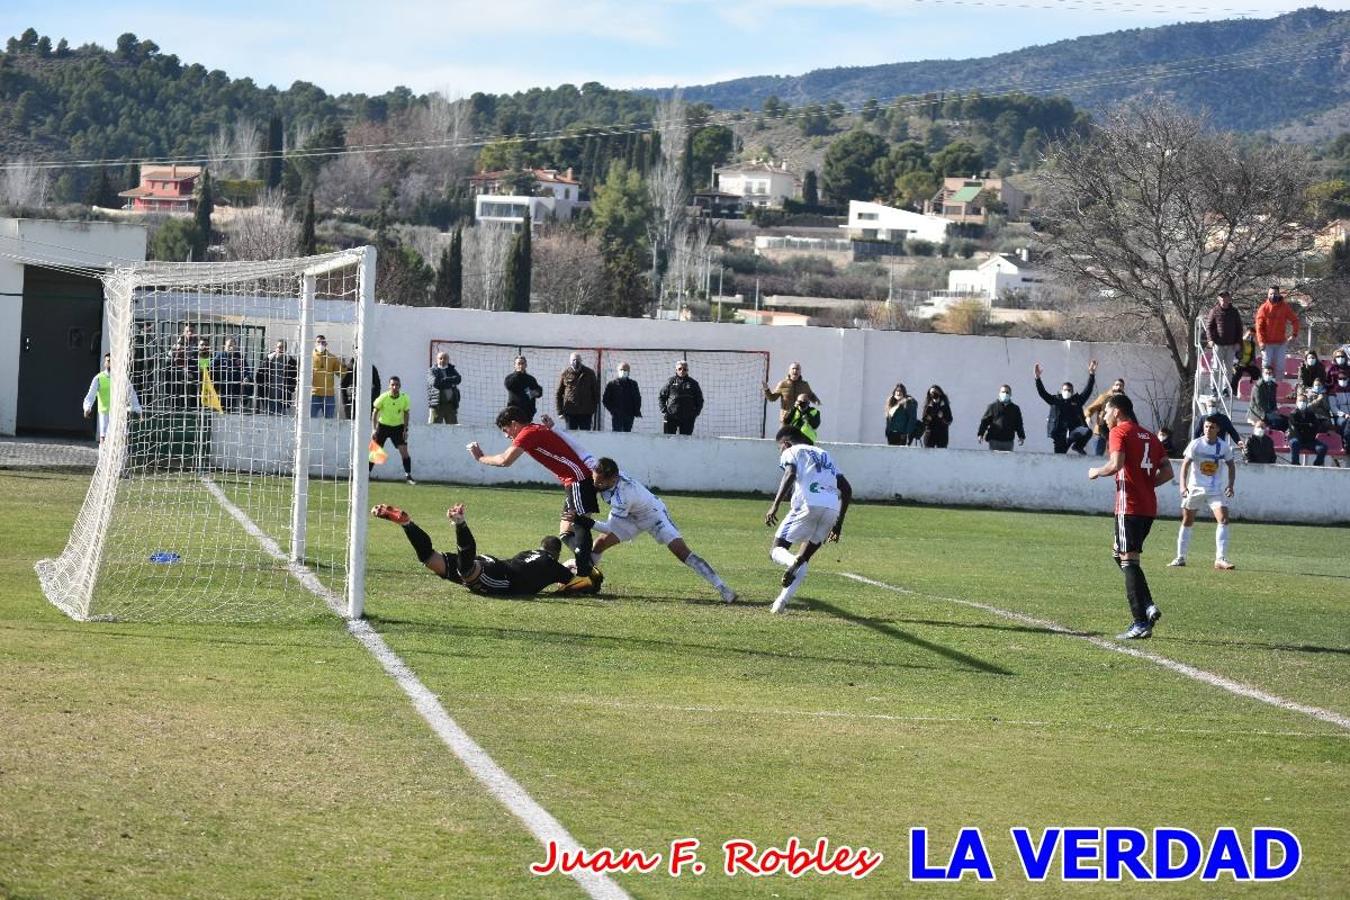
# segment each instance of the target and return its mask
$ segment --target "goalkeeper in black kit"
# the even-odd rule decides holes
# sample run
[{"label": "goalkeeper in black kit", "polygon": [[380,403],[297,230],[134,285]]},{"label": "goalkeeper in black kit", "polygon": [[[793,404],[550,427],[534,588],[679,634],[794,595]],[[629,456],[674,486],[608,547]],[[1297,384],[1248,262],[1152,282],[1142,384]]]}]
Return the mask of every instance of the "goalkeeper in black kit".
[{"label": "goalkeeper in black kit", "polygon": [[561,593],[598,593],[603,577],[596,569],[588,576],[579,576],[558,560],[562,545],[558,537],[545,536],[539,548],[523,551],[506,560],[477,552],[475,539],[464,517],[464,504],[455,504],[446,513],[454,525],[457,545],[455,553],[441,552],[434,549],[430,536],[412,521],[408,513],[394,506],[379,504],[372,509],[372,515],[401,525],[420,562],[439,577],[463,585],[472,593],[502,596],[526,596],[538,594],[552,585],[558,585]]}]

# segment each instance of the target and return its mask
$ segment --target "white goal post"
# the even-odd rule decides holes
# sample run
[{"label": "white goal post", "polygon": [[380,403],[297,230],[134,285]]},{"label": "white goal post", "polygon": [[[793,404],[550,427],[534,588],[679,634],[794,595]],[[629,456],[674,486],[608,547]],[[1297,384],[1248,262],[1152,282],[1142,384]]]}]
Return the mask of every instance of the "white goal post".
[{"label": "white goal post", "polygon": [[227,263],[139,264],[104,275],[111,367],[100,406],[106,406],[107,427],[90,487],[63,553],[35,565],[44,592],[52,603],[76,620],[237,621],[294,620],[335,612],[355,619],[363,614],[367,485],[368,399],[372,390],[368,332],[374,299],[375,249],[366,247],[307,258]]}]

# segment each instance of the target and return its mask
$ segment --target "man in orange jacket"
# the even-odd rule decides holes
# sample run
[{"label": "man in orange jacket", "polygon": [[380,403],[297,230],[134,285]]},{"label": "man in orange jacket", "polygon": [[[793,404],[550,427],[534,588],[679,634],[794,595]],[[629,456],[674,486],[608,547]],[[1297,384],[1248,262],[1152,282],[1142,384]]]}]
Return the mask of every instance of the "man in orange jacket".
[{"label": "man in orange jacket", "polygon": [[1283,377],[1288,343],[1297,338],[1300,330],[1300,323],[1296,313],[1284,299],[1278,287],[1273,286],[1268,289],[1267,299],[1258,309],[1255,319],[1256,340],[1261,351],[1263,364],[1273,368],[1277,379]]}]

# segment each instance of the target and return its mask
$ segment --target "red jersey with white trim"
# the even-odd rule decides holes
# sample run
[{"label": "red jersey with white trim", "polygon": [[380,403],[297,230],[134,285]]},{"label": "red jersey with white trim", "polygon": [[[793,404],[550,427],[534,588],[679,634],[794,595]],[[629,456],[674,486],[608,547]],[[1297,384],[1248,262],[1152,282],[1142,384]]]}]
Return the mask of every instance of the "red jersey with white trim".
[{"label": "red jersey with white trim", "polygon": [[538,424],[528,424],[523,427],[512,441],[513,445],[518,447],[554,474],[564,486],[569,487],[575,483],[591,479],[591,473],[580,448],[561,434]]},{"label": "red jersey with white trim", "polygon": [[1122,452],[1124,457],[1122,468],[1115,474],[1116,492],[1115,513],[1153,518],[1158,514],[1154,476],[1157,470],[1166,463],[1167,454],[1158,438],[1143,426],[1123,419],[1109,433],[1109,453]]}]

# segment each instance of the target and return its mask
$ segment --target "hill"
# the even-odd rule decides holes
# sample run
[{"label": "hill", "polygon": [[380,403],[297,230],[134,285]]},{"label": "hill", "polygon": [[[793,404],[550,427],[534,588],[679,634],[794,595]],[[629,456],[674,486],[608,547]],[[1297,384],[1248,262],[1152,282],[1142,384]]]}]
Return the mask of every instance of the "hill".
[{"label": "hill", "polygon": [[1350,101],[1350,13],[1308,8],[1271,19],[1240,19],[1135,29],[1057,42],[978,59],[924,61],[873,66],[821,69],[797,76],[760,76],[683,88],[686,100],[725,109],[759,109],[772,96],[794,107],[833,100],[856,106],[868,100],[934,93],[994,93],[1011,90],[1059,95],[1071,99],[1077,107],[1092,111],[1147,93],[1167,95],[1187,111],[1208,113],[1216,127],[1244,131],[1266,130],[1312,118]]}]

